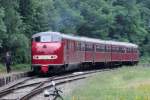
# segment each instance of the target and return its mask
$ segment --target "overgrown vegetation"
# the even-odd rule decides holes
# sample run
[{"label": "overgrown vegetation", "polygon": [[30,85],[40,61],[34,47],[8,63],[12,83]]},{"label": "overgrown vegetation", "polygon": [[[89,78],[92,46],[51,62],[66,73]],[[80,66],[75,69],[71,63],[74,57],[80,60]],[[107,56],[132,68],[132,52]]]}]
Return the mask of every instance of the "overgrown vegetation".
[{"label": "overgrown vegetation", "polygon": [[[21,71],[26,72],[24,71],[29,71],[30,69],[30,65],[28,64],[18,64],[14,65],[11,65],[11,68],[13,72],[17,71],[15,72]],[[4,64],[0,64],[0,74],[7,73],[6,68]]]},{"label": "overgrown vegetation", "polygon": [[150,81],[149,77],[150,75],[149,70],[150,72],[150,66],[143,67],[143,66],[128,67],[126,66],[127,67],[117,69],[115,70],[105,72],[100,72],[99,74],[93,75],[94,76],[87,79],[86,78],[84,85],[81,86],[76,88],[75,90],[65,97],[63,98],[66,100],[71,100],[74,96],[74,100],[149,100],[150,98]]},{"label": "overgrown vegetation", "polygon": [[1,45],[0,52],[1,59],[6,51],[11,50],[14,57],[14,63],[28,63],[30,60],[30,41],[31,35],[37,32],[46,31],[59,31],[65,33],[69,33],[91,37],[103,39],[132,42],[140,45],[141,56],[146,56],[144,55],[150,56],[150,33],[149,35],[150,27],[150,1],[148,0],[0,0],[0,41]]}]

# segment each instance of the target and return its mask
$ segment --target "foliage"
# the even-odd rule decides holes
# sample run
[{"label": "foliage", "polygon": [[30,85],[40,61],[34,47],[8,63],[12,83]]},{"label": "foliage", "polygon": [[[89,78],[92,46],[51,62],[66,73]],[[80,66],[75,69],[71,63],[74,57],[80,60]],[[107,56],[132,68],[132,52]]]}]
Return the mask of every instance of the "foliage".
[{"label": "foliage", "polygon": [[[23,71],[23,72],[31,70],[30,69],[29,65],[30,66],[29,64],[13,64],[15,65],[11,65],[11,69],[14,71],[18,72],[19,71]],[[5,65],[0,63],[0,74],[5,74],[6,72],[7,74],[6,69]],[[20,68],[20,66],[21,66],[21,67]]]},{"label": "foliage", "polygon": [[24,63],[30,61],[29,57],[30,53],[24,51],[30,51],[30,39],[32,35],[38,32],[45,31],[57,31],[65,33],[69,33],[101,39],[113,40],[122,41],[132,42],[140,45],[141,56],[150,56],[150,33],[149,35],[150,29],[150,6],[149,8],[150,0],[0,0],[0,44],[2,44],[2,48],[0,45],[0,55],[2,56],[7,51],[11,51],[15,59],[15,63]]}]

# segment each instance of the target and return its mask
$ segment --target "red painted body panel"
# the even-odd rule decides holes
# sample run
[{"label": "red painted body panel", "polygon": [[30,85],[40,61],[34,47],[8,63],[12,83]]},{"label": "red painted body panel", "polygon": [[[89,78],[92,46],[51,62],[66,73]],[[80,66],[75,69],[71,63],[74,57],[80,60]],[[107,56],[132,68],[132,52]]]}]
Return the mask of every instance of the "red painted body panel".
[{"label": "red painted body panel", "polygon": [[112,51],[111,56],[111,61],[113,62],[117,62],[123,60],[121,58],[122,56],[120,52],[118,50],[119,46],[117,45],[111,45],[113,46],[111,47],[116,49]]},{"label": "red painted body panel", "polygon": [[95,60],[93,61],[98,62],[105,62],[105,56],[106,56],[104,52],[96,52],[95,55]]},{"label": "red painted body panel", "polygon": [[74,41],[65,39],[63,40],[64,44],[64,60],[65,64],[81,64],[79,63],[84,62],[85,55],[85,51],[82,51],[78,50],[76,44],[77,46],[78,41]]},{"label": "red painted body panel", "polygon": [[91,51],[86,51],[85,54],[85,62],[93,62],[94,60],[93,56],[93,52]]},{"label": "red painted body panel", "polygon": [[124,51],[122,54],[122,62],[125,61],[127,61],[126,56],[127,52],[126,54],[126,49],[127,48],[123,47]]},{"label": "red painted body panel", "polygon": [[[63,64],[64,62],[63,55],[64,57],[63,50],[63,43],[59,42],[54,42],[44,43],[36,42],[32,42],[32,64],[42,64],[46,65],[53,64],[51,65],[55,64],[53,65],[58,64]],[[57,59],[52,59],[54,58],[50,59],[33,59],[33,56],[37,56],[35,55],[39,56],[48,55],[56,55],[57,57]]]},{"label": "red painted body panel", "polygon": [[106,53],[105,54],[105,61],[107,62],[111,62],[111,54],[112,53],[108,52]]},{"label": "red painted body panel", "polygon": [[68,43],[69,47],[68,52],[67,56],[68,54],[68,64],[73,64],[78,63],[76,60],[76,54],[75,45],[75,41],[73,41],[69,40]]},{"label": "red painted body panel", "polygon": [[113,62],[117,61],[121,61],[121,53],[112,53],[111,57]]}]

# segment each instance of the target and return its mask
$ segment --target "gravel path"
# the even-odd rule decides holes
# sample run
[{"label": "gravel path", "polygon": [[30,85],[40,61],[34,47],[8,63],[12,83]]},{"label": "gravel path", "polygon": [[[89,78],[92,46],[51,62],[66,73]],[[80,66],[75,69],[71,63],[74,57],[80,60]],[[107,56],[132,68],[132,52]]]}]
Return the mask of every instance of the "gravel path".
[{"label": "gravel path", "polygon": [[[63,91],[62,95],[61,93],[62,97],[66,97],[73,93],[73,90],[79,87],[81,87],[85,85],[86,83],[86,79],[80,79],[82,80],[78,80],[71,82],[69,82],[58,86],[56,87],[62,91]],[[26,88],[22,88],[18,90],[13,91],[12,93],[7,95],[4,97],[2,98],[5,99],[14,99],[19,98],[28,93],[34,88],[37,86],[33,86]],[[45,78],[41,77],[42,78],[36,78],[29,80],[23,84],[23,85],[39,82],[41,82],[48,79],[49,78]],[[30,99],[33,100],[49,100],[49,99],[48,97],[44,97],[44,92],[43,92],[39,94],[38,94],[32,98]],[[94,75],[95,74],[92,74],[88,75],[83,76],[85,77],[90,77]],[[76,73],[77,75],[81,73],[78,73],[80,72]],[[76,78],[80,77],[82,76],[78,76]],[[67,81],[68,79],[66,78],[65,80]],[[62,80],[57,81],[56,83],[60,81]],[[45,83],[48,84],[52,84],[50,83]],[[51,88],[47,89],[47,90],[51,90],[49,89]],[[71,98],[73,97],[68,97]]]},{"label": "gravel path", "polygon": [[[67,83],[56,87],[59,88],[62,92],[63,90],[62,97],[66,97],[68,95],[73,92],[73,90],[77,88],[78,87],[80,87],[84,85],[85,83],[85,79],[81,79],[83,80],[79,80],[69,83]],[[49,98],[48,97],[44,97],[44,92],[40,93],[42,94],[39,94],[31,99],[32,100],[37,100],[38,97],[38,100],[49,100]]]}]

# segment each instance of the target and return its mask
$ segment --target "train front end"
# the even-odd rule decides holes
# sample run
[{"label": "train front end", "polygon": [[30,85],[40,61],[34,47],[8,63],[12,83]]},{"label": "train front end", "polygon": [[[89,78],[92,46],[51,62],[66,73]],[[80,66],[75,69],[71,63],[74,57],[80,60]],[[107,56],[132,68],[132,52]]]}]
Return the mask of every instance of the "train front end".
[{"label": "train front end", "polygon": [[59,33],[53,32],[40,32],[42,33],[38,33],[32,36],[32,52],[31,50],[32,56],[32,70],[37,73],[44,73],[44,74],[57,72],[62,69],[61,68],[63,65],[63,44],[61,39],[61,35]]}]

